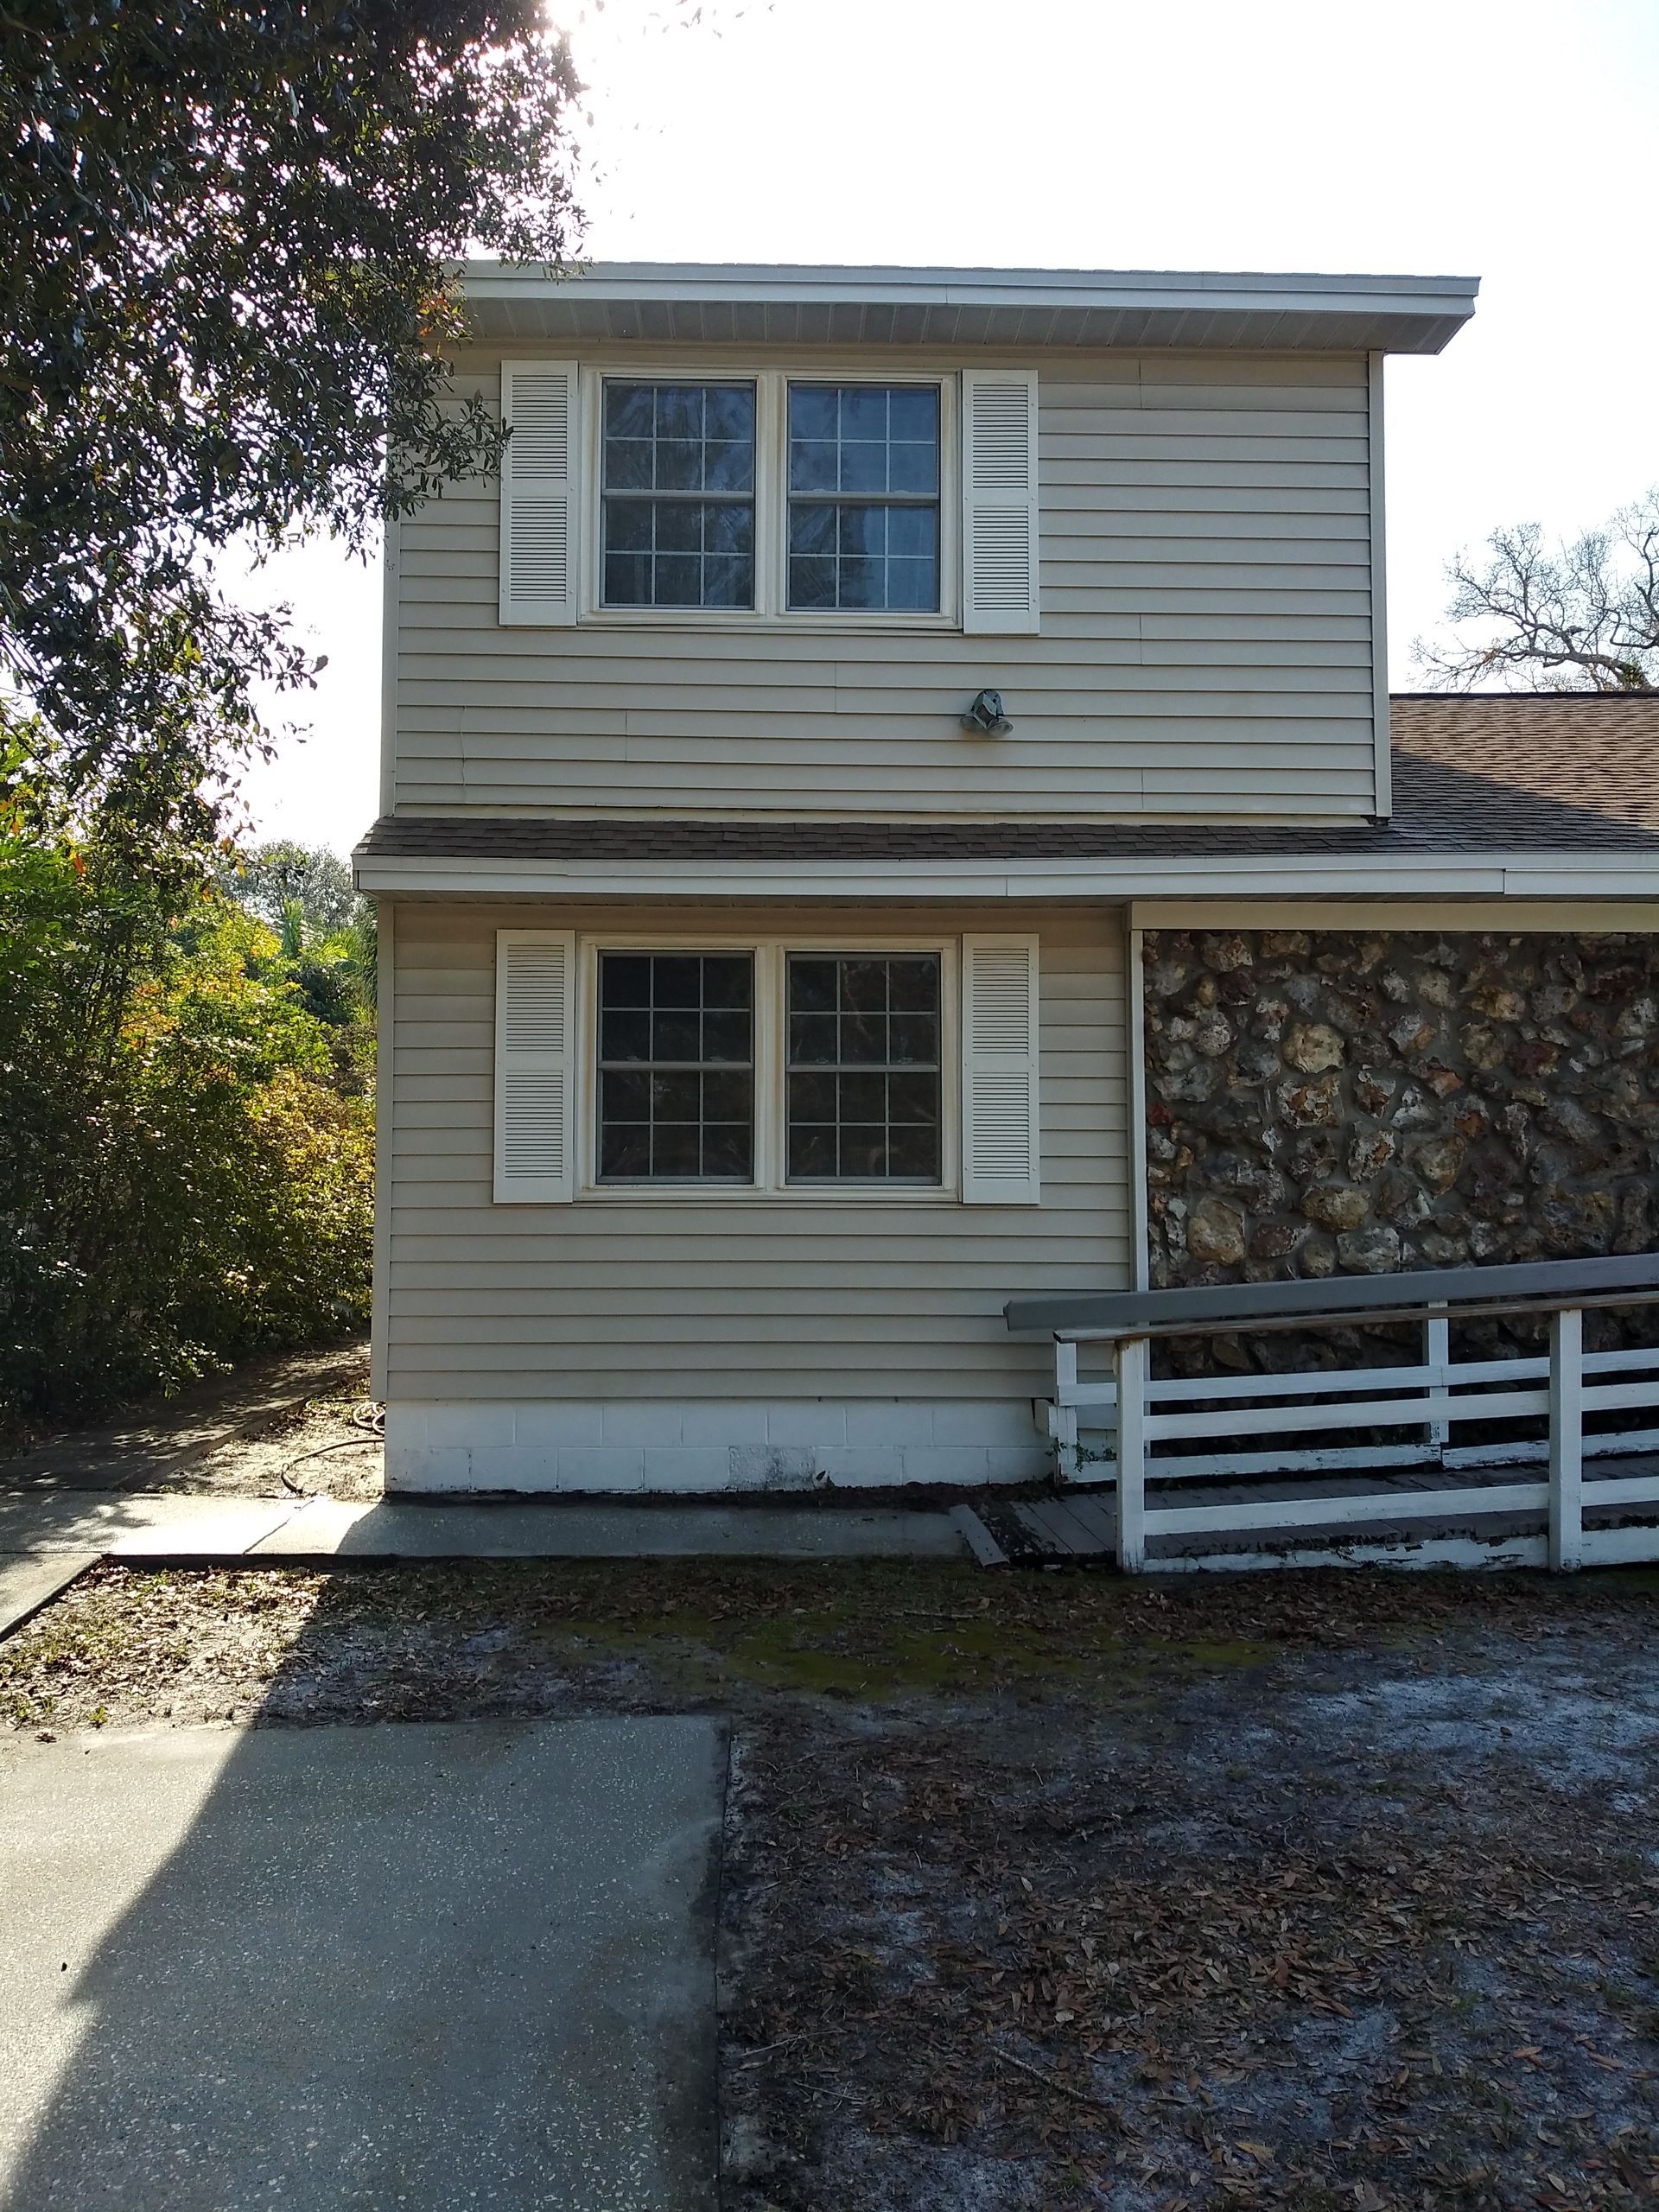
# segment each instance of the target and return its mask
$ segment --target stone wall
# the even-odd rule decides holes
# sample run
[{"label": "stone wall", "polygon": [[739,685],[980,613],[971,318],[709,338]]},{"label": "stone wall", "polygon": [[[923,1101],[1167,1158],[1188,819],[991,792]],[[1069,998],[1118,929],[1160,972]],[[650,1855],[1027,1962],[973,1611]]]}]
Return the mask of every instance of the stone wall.
[{"label": "stone wall", "polygon": [[1659,944],[1651,937],[1250,931],[1147,932],[1144,961],[1151,1279],[1158,1287],[1637,1252],[1659,1245]]}]

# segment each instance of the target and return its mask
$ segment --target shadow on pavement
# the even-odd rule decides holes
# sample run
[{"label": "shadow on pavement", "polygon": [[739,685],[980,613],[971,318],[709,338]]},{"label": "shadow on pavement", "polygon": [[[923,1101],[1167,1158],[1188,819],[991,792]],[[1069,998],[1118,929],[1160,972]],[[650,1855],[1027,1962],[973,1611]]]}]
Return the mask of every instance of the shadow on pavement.
[{"label": "shadow on pavement", "polygon": [[[0,1963],[0,2203],[10,2212],[122,2206],[124,2212],[442,2211],[470,2206],[589,2212],[698,2212],[715,2201],[714,1894],[727,1755],[722,1728],[706,1718],[594,1718],[343,1727],[160,1728],[22,1745],[0,1770],[0,1884],[10,1934]],[[289,1666],[302,1667],[329,1604],[327,1591]]]}]

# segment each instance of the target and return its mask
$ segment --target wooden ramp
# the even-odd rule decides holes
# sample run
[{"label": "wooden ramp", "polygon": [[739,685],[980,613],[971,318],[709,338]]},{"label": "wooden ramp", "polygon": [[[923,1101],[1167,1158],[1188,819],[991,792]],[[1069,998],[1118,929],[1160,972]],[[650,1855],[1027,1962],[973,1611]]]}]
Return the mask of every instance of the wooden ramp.
[{"label": "wooden ramp", "polygon": [[[1541,1507],[1507,1510],[1516,1491],[1508,1471],[1493,1469],[1459,1486],[1463,1510],[1391,1518],[1383,1511],[1357,1522],[1343,1512],[1344,1503],[1357,1497],[1431,1503],[1445,1478],[1421,1470],[1301,1479],[1294,1486],[1295,1510],[1306,1517],[1275,1523],[1268,1516],[1288,1502],[1284,1481],[1181,1483],[1166,1486],[1182,1504],[1230,1510],[1243,1524],[1235,1530],[1154,1535],[1145,1561],[1150,1571],[1363,1563],[1428,1566],[1522,1567],[1548,1565],[1546,1516]],[[1049,1567],[1064,1565],[1116,1566],[1118,1526],[1112,1484],[1090,1491],[1068,1490],[1046,1497],[988,1500],[957,1510],[957,1517],[982,1564]],[[1653,1556],[1659,1514],[1652,1506],[1632,1507],[1622,1494],[1627,1488],[1647,1490],[1659,1473],[1659,1453],[1604,1462],[1583,1484],[1584,1564],[1631,1564]],[[1330,1520],[1311,1518],[1318,1502],[1330,1501]],[[1478,1503],[1483,1490],[1493,1499],[1484,1510]]]}]

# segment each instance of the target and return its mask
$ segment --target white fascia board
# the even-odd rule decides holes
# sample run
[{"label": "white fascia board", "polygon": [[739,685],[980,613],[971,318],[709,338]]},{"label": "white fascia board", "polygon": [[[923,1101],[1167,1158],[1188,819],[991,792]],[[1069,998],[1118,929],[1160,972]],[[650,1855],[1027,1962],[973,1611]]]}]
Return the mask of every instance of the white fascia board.
[{"label": "white fascia board", "polygon": [[1630,856],[1610,856],[1607,861],[1590,871],[1579,865],[1575,856],[1529,856],[1506,872],[1506,893],[1512,896],[1552,899],[1584,895],[1651,897],[1659,890],[1659,864]]},{"label": "white fascia board", "polygon": [[402,521],[397,516],[387,517],[383,528],[382,575],[382,660],[379,737],[379,811],[384,815],[394,812],[397,804],[398,675],[402,576]]},{"label": "white fascia board", "polygon": [[1179,898],[1206,901],[1245,896],[1346,898],[1641,899],[1659,896],[1659,861],[1627,854],[1370,857],[1356,862],[1336,855],[1195,855],[1185,859],[1117,857],[961,861],[797,860],[708,863],[678,861],[550,861],[484,862],[474,859],[367,858],[357,863],[357,887],[365,893],[493,897],[544,896],[787,901],[791,899],[923,899],[1111,900]]},{"label": "white fascia board", "polygon": [[1205,930],[1370,930],[1400,926],[1408,898],[1412,930],[1659,933],[1659,897],[1629,898],[1603,892],[1594,897],[1536,899],[1514,894],[1501,899],[1402,894],[1390,898],[1290,899],[1266,896],[1199,901],[1191,898],[1135,899],[1128,908],[1129,926],[1137,932],[1200,927]]},{"label": "white fascia board", "polygon": [[1396,314],[1432,315],[1472,311],[1478,277],[1380,274],[930,268],[808,264],[592,264],[561,276],[491,262],[472,262],[461,273],[470,301],[544,297],[578,288],[587,296],[605,302],[700,300],[714,302],[894,304],[1122,308],[1154,304],[1166,308],[1266,313],[1355,313],[1384,308]]},{"label": "white fascia board", "polygon": [[1368,353],[1368,458],[1367,473],[1370,541],[1370,642],[1373,702],[1374,817],[1386,821],[1394,812],[1387,608],[1388,575],[1385,512],[1384,353],[1377,350]]}]

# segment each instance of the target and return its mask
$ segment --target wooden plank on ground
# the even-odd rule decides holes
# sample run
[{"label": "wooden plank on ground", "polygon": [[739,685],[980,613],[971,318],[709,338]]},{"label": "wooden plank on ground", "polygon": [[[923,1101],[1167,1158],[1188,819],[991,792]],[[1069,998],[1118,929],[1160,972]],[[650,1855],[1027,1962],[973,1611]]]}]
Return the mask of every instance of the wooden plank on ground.
[{"label": "wooden plank on ground", "polygon": [[1069,1557],[1073,1555],[1070,1544],[1060,1538],[1045,1520],[1038,1516],[1030,1503],[1014,1503],[1010,1509],[1015,1520],[1039,1554],[1052,1557]]},{"label": "wooden plank on ground", "polygon": [[1116,1543],[1116,1525],[1115,1514],[1100,1499],[1069,1497],[1065,1502],[1068,1511],[1082,1523],[1103,1550],[1115,1551]]},{"label": "wooden plank on ground", "polygon": [[987,1567],[1006,1567],[1008,1563],[1007,1556],[985,1523],[971,1508],[959,1504],[950,1510],[950,1519],[962,1535],[980,1566]]},{"label": "wooden plank on ground", "polygon": [[1048,1536],[1051,1548],[1062,1555],[1096,1555],[1107,1548],[1067,1506],[1052,1500],[1032,1501],[1016,1509],[1027,1526]]}]

